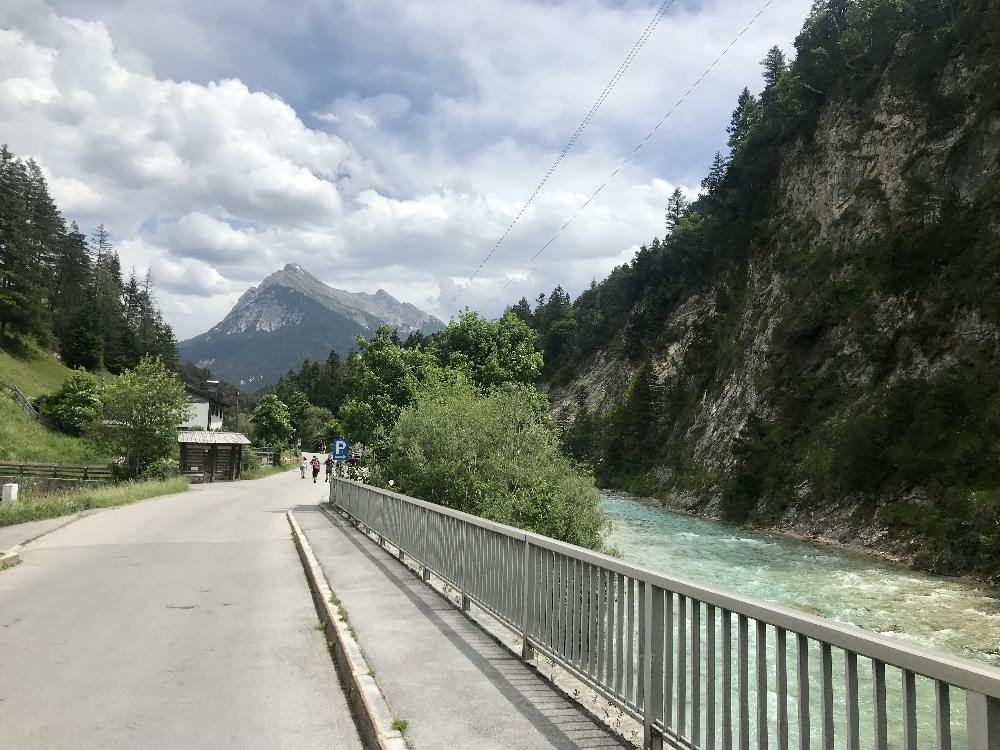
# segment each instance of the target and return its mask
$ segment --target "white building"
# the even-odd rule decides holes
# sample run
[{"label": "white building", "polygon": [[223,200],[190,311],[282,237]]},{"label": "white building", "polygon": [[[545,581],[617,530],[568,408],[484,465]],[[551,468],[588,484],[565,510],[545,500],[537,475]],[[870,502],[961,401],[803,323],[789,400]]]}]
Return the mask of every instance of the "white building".
[{"label": "white building", "polygon": [[187,386],[185,386],[190,404],[189,417],[177,427],[181,430],[221,430],[223,425],[224,409],[223,403],[216,395]]}]

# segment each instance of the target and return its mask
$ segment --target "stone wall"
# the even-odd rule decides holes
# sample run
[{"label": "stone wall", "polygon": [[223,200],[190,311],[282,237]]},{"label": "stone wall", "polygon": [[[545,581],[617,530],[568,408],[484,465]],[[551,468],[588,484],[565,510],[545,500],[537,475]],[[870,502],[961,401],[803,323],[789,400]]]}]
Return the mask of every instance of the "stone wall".
[{"label": "stone wall", "polygon": [[0,484],[14,483],[19,485],[19,492],[24,493],[29,487],[35,492],[46,494],[58,494],[87,489],[95,489],[111,484],[106,480],[91,480],[42,477],[8,476],[0,476]]}]

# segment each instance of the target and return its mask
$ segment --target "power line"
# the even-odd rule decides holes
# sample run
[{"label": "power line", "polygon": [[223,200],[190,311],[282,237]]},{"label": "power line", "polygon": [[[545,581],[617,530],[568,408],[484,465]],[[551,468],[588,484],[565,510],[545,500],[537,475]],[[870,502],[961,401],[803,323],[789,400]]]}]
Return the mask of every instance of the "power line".
[{"label": "power line", "polygon": [[[517,275],[523,274],[532,264],[587,207],[620,172],[643,146],[684,102],[773,3],[775,0],[767,0],[741,31],[674,104],[660,120],[634,148],[630,153],[590,196],[562,225],[548,241],[534,254],[520,270]],[[483,310],[499,298],[502,294],[515,280],[516,276],[509,279],[483,306]]]},{"label": "power line", "polygon": [[456,291],[445,306],[450,310],[453,304],[471,285],[549,180],[563,160],[596,115],[598,111],[613,90],[666,13],[677,0],[664,0],[658,8],[653,18],[647,25],[588,112],[527,200],[504,231],[493,247],[472,273],[464,285]]}]

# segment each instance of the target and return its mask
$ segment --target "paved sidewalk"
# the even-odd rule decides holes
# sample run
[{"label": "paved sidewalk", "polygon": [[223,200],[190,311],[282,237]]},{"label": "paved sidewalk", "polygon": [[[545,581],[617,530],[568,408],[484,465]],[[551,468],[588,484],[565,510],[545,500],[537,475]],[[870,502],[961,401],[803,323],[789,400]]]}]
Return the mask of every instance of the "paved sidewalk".
[{"label": "paved sidewalk", "polygon": [[422,583],[418,577],[341,518],[332,521],[315,507],[298,507],[294,512],[344,610],[395,718],[407,721],[406,739],[417,750],[428,748],[465,748],[515,750],[542,748],[623,748],[617,738],[500,645],[449,602]]}]

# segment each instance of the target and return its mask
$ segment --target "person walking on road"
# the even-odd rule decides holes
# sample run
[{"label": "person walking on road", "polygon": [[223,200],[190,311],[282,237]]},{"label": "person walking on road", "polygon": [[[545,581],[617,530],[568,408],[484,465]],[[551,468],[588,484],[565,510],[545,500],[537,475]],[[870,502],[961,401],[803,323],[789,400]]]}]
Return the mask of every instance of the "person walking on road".
[{"label": "person walking on road", "polygon": [[333,471],[334,464],[335,462],[331,454],[327,456],[327,457],[324,463],[326,471],[325,472],[325,482],[330,482]]},{"label": "person walking on road", "polygon": [[312,473],[313,482],[316,483],[319,472],[321,467],[321,463],[318,456],[313,456],[311,463]]},{"label": "person walking on road", "polygon": [[300,478],[305,478],[305,474],[307,465],[307,460],[304,454],[301,458],[299,465],[300,473]]}]

